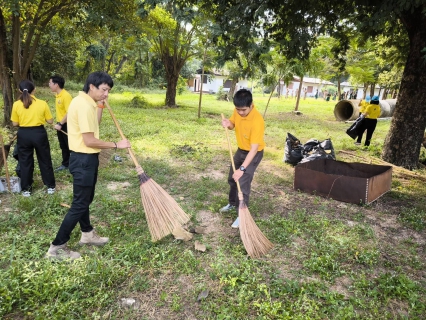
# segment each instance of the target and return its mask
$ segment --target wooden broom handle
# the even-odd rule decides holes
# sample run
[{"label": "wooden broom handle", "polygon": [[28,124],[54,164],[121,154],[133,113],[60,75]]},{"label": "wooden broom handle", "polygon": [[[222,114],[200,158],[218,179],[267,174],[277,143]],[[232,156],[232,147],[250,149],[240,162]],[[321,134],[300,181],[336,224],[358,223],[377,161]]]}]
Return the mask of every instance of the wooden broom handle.
[{"label": "wooden broom handle", "polygon": [[[232,149],[229,136],[228,130],[229,129],[225,127],[224,129],[225,129],[228,145],[231,161],[232,166],[234,173],[235,171],[235,164],[233,158]],[[243,193],[242,192],[240,186],[239,181],[236,181],[237,186],[239,194]],[[225,118],[223,114],[221,114],[222,118],[223,121]]]},{"label": "wooden broom handle", "polygon": [[[120,126],[113,113],[111,108],[108,103],[105,99],[104,103],[108,110],[115,124],[120,135],[123,140],[126,139],[126,138],[123,133]],[[140,167],[140,166],[131,148],[127,148],[130,156],[136,167]]]},{"label": "wooden broom handle", "polygon": [[10,178],[8,169],[7,160],[3,141],[3,137],[0,133],[0,142],[3,155],[3,160],[5,169],[6,179],[8,190],[10,193],[11,191]]}]

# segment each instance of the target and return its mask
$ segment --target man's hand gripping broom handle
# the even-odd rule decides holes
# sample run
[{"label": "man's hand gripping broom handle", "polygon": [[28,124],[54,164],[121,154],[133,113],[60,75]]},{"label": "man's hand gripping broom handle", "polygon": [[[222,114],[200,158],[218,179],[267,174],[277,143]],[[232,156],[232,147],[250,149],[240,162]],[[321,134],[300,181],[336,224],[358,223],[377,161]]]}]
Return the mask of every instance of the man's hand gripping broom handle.
[{"label": "man's hand gripping broom handle", "polygon": [[[235,172],[235,166],[233,158],[232,149],[229,136],[228,128],[225,127],[224,129],[225,129],[228,145],[230,156],[233,172]],[[244,201],[243,196],[240,186],[239,181],[236,181],[237,186],[238,190],[238,196],[240,201]],[[223,121],[225,118],[223,114],[221,114],[222,118]]]},{"label": "man's hand gripping broom handle", "polygon": [[[126,139],[126,138],[123,133],[119,124],[115,117],[109,104],[107,100],[105,100],[104,103],[108,110],[122,139]],[[139,164],[131,148],[128,148],[128,152],[134,163],[137,170],[139,174],[144,172],[140,165]],[[139,167],[141,171],[140,173],[139,171]]]}]

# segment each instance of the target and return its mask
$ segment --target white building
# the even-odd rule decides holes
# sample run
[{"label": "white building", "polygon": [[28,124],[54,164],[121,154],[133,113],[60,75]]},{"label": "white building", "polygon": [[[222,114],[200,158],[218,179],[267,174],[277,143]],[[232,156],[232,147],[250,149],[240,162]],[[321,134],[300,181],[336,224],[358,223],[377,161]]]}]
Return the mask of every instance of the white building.
[{"label": "white building", "polygon": [[[358,86],[352,85],[348,82],[343,82],[340,84],[341,88],[341,93],[351,92],[355,91],[357,92],[356,99],[362,99],[362,98],[364,94],[363,89],[364,91],[364,87],[359,85]],[[385,90],[381,90],[380,86],[376,85],[375,89],[374,90],[374,95],[379,95],[380,99],[382,99],[382,96]],[[368,86],[366,93],[366,95],[370,95],[370,86]]]},{"label": "white building", "polygon": [[[205,72],[202,80],[201,70],[200,68],[194,78],[188,81],[189,90],[193,92],[199,92],[201,89],[201,82],[203,82],[202,91],[208,93],[217,93],[222,86],[224,91],[229,91],[231,86],[231,80],[228,79],[228,75],[216,70],[212,72]],[[235,90],[237,91],[243,88],[249,89],[249,81],[245,79],[238,81]]]},{"label": "white building", "polygon": [[[324,89],[325,91],[325,87],[332,85],[334,87],[334,83],[324,80],[317,78],[304,77],[302,85],[302,94],[306,88],[306,97],[314,97],[318,89],[319,96]],[[287,93],[287,88],[289,91],[288,96],[294,96],[296,92],[300,87],[300,77],[294,77],[292,82],[289,83],[288,88],[285,86],[283,81],[281,81],[281,95],[285,96]]]}]

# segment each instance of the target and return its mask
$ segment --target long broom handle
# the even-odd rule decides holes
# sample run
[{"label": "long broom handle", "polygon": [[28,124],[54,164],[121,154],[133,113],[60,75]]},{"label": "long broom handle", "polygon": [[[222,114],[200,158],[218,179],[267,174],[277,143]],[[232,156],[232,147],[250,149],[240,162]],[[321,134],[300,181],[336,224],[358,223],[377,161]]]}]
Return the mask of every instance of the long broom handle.
[{"label": "long broom handle", "polygon": [[9,193],[11,190],[10,179],[7,162],[3,140],[3,137],[0,133],[0,142],[3,153],[3,160],[5,169],[7,185]]},{"label": "long broom handle", "polygon": [[[120,135],[123,140],[126,139],[126,138],[123,133],[120,126],[113,113],[111,108],[108,103],[105,99],[104,103],[108,110],[118,130]],[[130,156],[136,167],[140,167],[140,166],[131,148],[127,148]]]},{"label": "long broom handle", "polygon": [[[234,172],[236,171],[235,166],[234,159],[233,161],[232,147],[230,141],[228,130],[228,128],[223,128],[225,129],[228,145],[230,156],[232,167]],[[242,192],[240,186],[239,181],[236,181],[237,186],[238,190],[238,193],[241,194]],[[221,114],[222,118],[223,121],[225,118],[223,114]]]}]

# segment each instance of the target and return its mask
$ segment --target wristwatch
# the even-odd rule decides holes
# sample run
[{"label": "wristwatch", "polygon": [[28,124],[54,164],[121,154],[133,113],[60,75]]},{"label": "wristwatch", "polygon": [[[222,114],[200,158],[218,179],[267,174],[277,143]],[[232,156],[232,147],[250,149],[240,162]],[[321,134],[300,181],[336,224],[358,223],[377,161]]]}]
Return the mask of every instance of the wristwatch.
[{"label": "wristwatch", "polygon": [[240,166],[240,168],[239,169],[244,172],[246,172],[246,168],[244,166]]},{"label": "wristwatch", "polygon": [[57,125],[62,126],[62,123],[58,122],[57,121]]}]

